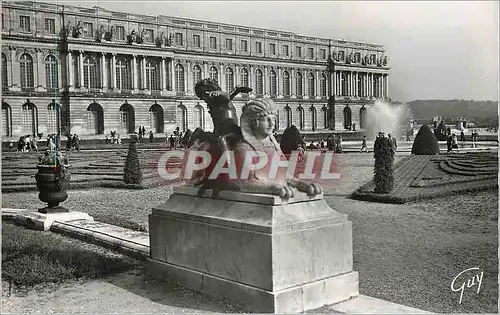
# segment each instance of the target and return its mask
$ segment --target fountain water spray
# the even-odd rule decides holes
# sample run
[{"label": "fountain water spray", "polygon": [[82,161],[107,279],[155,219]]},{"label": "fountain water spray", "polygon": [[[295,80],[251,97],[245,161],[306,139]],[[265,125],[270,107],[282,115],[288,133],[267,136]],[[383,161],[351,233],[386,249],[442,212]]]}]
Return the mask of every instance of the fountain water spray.
[{"label": "fountain water spray", "polygon": [[404,132],[404,123],[411,114],[409,108],[406,104],[397,105],[377,100],[373,107],[369,107],[367,111],[367,135],[368,139],[375,139],[379,132],[383,132],[387,135],[389,132],[399,140]]}]

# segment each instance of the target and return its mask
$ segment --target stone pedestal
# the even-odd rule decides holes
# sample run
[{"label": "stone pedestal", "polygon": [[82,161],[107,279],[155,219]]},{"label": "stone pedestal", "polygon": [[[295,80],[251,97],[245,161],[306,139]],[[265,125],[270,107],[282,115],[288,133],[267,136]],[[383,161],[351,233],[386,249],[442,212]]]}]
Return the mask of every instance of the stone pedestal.
[{"label": "stone pedestal", "polygon": [[180,186],[174,189],[174,193],[166,203],[153,209],[149,217],[150,255],[148,270],[154,276],[176,282],[199,292],[218,298],[225,298],[243,305],[251,312],[281,313],[286,312],[301,312],[346,300],[358,295],[358,273],[353,271],[352,226],[346,215],[338,213],[328,206],[322,196],[310,197],[300,193],[294,198],[285,202],[278,196],[223,191],[215,199],[210,190],[199,196],[196,187]]}]

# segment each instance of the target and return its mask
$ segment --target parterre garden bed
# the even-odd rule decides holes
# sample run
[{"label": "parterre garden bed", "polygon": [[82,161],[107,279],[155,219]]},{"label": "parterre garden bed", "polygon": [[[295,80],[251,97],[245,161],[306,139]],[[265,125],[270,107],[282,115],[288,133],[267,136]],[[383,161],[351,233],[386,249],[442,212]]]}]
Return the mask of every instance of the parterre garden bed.
[{"label": "parterre garden bed", "polygon": [[374,194],[375,182],[371,181],[359,188],[349,196],[353,199],[389,203],[403,203],[423,199],[427,199],[460,193],[483,191],[493,189],[498,189],[498,158],[496,152],[469,153],[428,155],[411,155],[406,157],[394,166],[394,187],[390,194]]}]

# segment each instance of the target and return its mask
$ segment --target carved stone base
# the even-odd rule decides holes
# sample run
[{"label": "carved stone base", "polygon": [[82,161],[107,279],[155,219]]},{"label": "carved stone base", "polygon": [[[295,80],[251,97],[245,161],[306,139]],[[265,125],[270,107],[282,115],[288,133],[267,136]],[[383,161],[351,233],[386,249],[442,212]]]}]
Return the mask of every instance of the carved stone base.
[{"label": "carved stone base", "polygon": [[202,197],[197,195],[198,189],[186,185],[174,188],[174,193],[166,203],[153,209],[149,219],[150,250],[149,271],[156,277],[168,279],[217,298],[227,298],[253,312],[300,312],[343,301],[358,295],[358,273],[353,270],[352,245],[352,226],[346,215],[338,213],[328,206],[322,196],[309,197],[301,193],[286,203],[278,196],[223,191],[214,199],[209,189]]}]

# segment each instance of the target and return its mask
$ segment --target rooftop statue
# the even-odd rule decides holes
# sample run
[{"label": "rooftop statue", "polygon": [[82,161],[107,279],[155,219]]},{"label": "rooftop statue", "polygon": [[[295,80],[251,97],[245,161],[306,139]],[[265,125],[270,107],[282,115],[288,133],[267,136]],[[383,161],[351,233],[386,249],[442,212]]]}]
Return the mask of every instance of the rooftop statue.
[{"label": "rooftop statue", "polygon": [[[257,99],[247,102],[243,107],[239,126],[236,110],[231,100],[239,93],[248,93],[252,89],[245,87],[237,87],[230,93],[223,92],[214,80],[206,79],[198,82],[195,87],[196,95],[207,103],[214,126],[213,133],[199,133],[191,149],[209,151],[212,157],[212,165],[197,175],[196,185],[217,190],[233,190],[250,193],[271,194],[287,199],[294,196],[296,189],[312,196],[322,193],[322,189],[318,184],[300,180],[294,177],[287,179],[286,168],[280,168],[275,176],[269,176],[270,170],[275,164],[276,159],[284,160],[286,157],[281,150],[273,134],[276,121],[278,106],[270,99]],[[214,180],[207,179],[220,159],[227,162],[226,166],[235,168],[237,176],[232,178],[226,174],[221,174]],[[256,170],[245,169],[245,165],[258,163],[261,158],[268,161],[263,168]],[[254,162],[249,162],[249,158]]]}]

